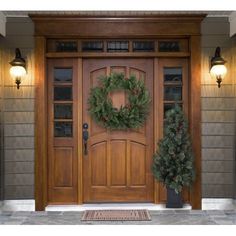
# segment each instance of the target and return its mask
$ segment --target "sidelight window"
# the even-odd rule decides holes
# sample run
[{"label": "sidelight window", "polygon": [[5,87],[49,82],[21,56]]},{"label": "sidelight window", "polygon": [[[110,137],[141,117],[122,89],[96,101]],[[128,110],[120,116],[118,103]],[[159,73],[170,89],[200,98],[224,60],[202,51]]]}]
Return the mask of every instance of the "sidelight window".
[{"label": "sidelight window", "polygon": [[54,137],[72,137],[73,135],[73,86],[72,82],[73,76],[73,69],[71,68],[55,67],[54,70],[54,76],[53,93],[54,103],[53,107],[54,113]]},{"label": "sidelight window", "polygon": [[166,112],[174,107],[175,102],[176,102],[182,107],[183,100],[183,96],[182,92],[183,88],[183,85],[182,80],[183,82],[182,75],[183,77],[182,67],[164,67],[163,69],[164,93],[164,118]]}]

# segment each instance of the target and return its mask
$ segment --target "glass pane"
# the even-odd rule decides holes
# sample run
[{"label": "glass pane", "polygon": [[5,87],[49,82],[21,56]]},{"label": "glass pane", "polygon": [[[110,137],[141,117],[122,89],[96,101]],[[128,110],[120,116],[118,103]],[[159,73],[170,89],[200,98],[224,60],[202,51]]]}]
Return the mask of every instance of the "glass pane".
[{"label": "glass pane", "polygon": [[72,119],[72,104],[55,104],[54,107],[54,119]]},{"label": "glass pane", "polygon": [[73,73],[72,68],[54,68],[54,82],[58,82],[63,83],[68,82],[72,82],[72,75]]},{"label": "glass pane", "polygon": [[177,101],[182,100],[182,87],[170,86],[165,86],[164,89],[164,100],[169,101]]},{"label": "glass pane", "polygon": [[164,67],[164,82],[182,82],[182,68],[180,67]]},{"label": "glass pane", "polygon": [[110,52],[128,52],[128,41],[109,41],[107,44],[107,51]]},{"label": "glass pane", "polygon": [[82,42],[82,51],[103,51],[103,42],[101,41],[86,41]]},{"label": "glass pane", "polygon": [[176,52],[180,51],[180,49],[179,42],[175,41],[160,41],[159,44],[159,51],[162,52]]},{"label": "glass pane", "polygon": [[54,87],[54,100],[58,100],[56,101],[61,100],[59,101],[63,100],[67,100],[65,101],[72,100],[72,89],[71,85],[70,87],[66,86],[68,87]]},{"label": "glass pane", "polygon": [[[164,105],[164,118],[166,118],[166,112],[171,109],[174,108],[175,104],[171,103],[167,103],[165,104]],[[182,104],[178,104],[179,105],[182,109]]]},{"label": "glass pane", "polygon": [[59,41],[57,42],[56,43],[56,51],[59,52],[76,52],[77,50],[77,42],[75,41],[67,41],[69,42],[63,41]]},{"label": "glass pane", "polygon": [[133,44],[133,51],[138,51],[145,52],[154,51],[155,49],[155,42],[153,41],[134,41]]},{"label": "glass pane", "polygon": [[72,137],[72,122],[54,122],[54,137]]}]

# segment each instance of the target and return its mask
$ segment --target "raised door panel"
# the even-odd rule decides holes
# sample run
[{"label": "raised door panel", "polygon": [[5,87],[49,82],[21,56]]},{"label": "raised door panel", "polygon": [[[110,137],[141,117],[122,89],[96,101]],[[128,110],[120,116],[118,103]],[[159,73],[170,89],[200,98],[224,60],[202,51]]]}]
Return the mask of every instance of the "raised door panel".
[{"label": "raised door panel", "polygon": [[135,186],[145,186],[146,182],[146,153],[145,149],[146,149],[145,145],[133,142],[131,142],[130,145],[130,185],[134,187]]},{"label": "raised door panel", "polygon": [[[99,68],[92,71],[91,72],[89,77],[86,79],[90,80],[85,82],[88,83],[89,83],[89,88],[93,88],[94,87],[99,86],[100,83],[99,78],[102,76],[106,75],[107,71],[107,68],[105,67],[103,68]],[[92,134],[93,136],[106,132],[106,130],[100,126],[95,122],[92,122],[87,120],[90,126],[90,138]],[[84,94],[84,98],[86,103],[87,103],[88,96]],[[88,92],[89,94],[89,91]]]},{"label": "raised door panel", "polygon": [[127,159],[127,145],[125,140],[113,140],[115,141],[111,141],[110,154],[111,159],[110,160],[110,170],[111,178],[111,186],[116,186],[125,187],[127,182],[127,162],[126,157]]},{"label": "raised door panel", "polygon": [[92,183],[91,182],[92,187],[101,186],[106,186],[107,184],[107,142],[100,142],[102,143],[93,144],[95,145],[91,146],[91,170],[90,172]]},{"label": "raised door panel", "polygon": [[[141,80],[145,81],[147,76],[145,71],[143,71],[143,70],[131,67],[129,70],[130,75],[134,75],[137,79],[137,80]],[[144,135],[145,135],[146,130],[145,127],[146,123],[144,126],[137,129],[136,132],[140,133]]]},{"label": "raised door panel", "polygon": [[54,186],[57,187],[72,187],[73,183],[73,174],[72,176],[73,170],[73,152],[72,148],[55,148],[54,151]]}]

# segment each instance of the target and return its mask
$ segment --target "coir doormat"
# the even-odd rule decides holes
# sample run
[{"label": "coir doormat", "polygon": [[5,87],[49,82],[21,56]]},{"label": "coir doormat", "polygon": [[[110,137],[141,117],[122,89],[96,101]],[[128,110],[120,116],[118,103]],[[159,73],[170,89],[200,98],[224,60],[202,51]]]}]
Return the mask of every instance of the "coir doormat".
[{"label": "coir doormat", "polygon": [[149,212],[146,210],[89,210],[85,211],[81,219],[81,221],[150,221],[151,219]]}]

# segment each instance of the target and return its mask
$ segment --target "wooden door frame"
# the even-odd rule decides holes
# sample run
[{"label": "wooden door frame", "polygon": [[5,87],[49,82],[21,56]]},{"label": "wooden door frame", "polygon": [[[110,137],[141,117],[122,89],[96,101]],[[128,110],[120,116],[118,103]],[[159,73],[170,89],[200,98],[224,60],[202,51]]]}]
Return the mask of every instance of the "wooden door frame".
[{"label": "wooden door frame", "polygon": [[[126,16],[122,15],[113,17],[101,16],[97,17],[93,16],[45,15],[30,15],[35,25],[35,122],[35,209],[39,211],[45,210],[47,203],[47,79],[46,72],[47,68],[46,63],[47,57],[46,42],[48,38],[63,38],[74,37],[81,38],[85,37],[90,38],[143,38],[148,39],[154,37],[164,37],[168,38],[179,37],[189,37],[189,48],[190,54],[189,63],[190,67],[189,80],[189,118],[191,134],[193,141],[193,148],[195,155],[195,163],[197,176],[192,188],[190,200],[193,209],[201,209],[201,111],[200,97],[201,87],[201,48],[200,23],[206,15],[201,14],[197,15],[168,15],[136,16]],[[82,177],[82,152],[82,140],[79,134],[79,176]],[[82,178],[79,178],[79,182],[78,191],[79,191],[78,204],[82,204]],[[82,58],[87,55],[77,54],[79,66],[82,69]],[[78,125],[81,129],[78,133],[82,133],[82,118],[79,116]],[[158,140],[157,128],[155,124],[155,134],[154,143]],[[155,184],[155,192],[158,192],[158,184]],[[156,78],[158,72],[154,69],[154,77]],[[154,68],[158,60],[153,57],[154,61]],[[157,90],[157,84],[154,78],[154,86]],[[78,76],[82,83],[82,73]],[[155,194],[155,202],[158,202],[157,194]],[[76,55],[67,55],[67,57],[73,57]],[[82,102],[82,92],[79,98]],[[154,112],[154,120],[157,118]],[[150,27],[145,27],[147,23]],[[118,30],[115,33],[114,28]]]}]

